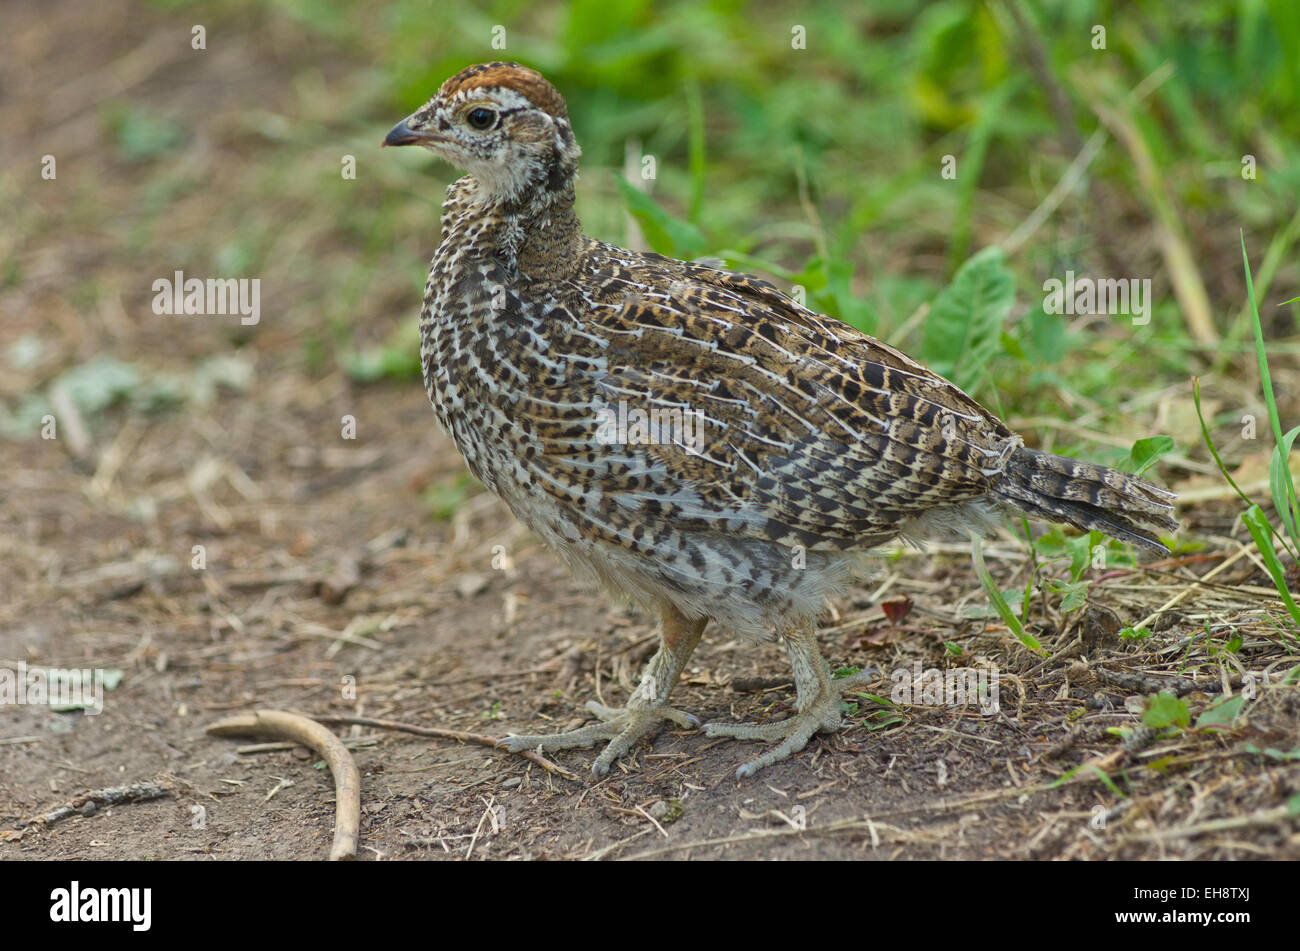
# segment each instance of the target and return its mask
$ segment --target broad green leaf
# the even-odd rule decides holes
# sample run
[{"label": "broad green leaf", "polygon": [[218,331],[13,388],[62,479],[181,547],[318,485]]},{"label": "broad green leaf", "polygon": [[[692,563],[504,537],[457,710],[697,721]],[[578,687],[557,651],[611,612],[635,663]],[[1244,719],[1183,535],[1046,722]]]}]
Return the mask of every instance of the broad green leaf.
[{"label": "broad green leaf", "polygon": [[1191,721],[1190,712],[1184,702],[1170,693],[1162,692],[1148,699],[1146,707],[1142,715],[1142,720],[1146,725],[1155,729],[1161,729],[1171,726],[1188,727]]},{"label": "broad green leaf", "polygon": [[1047,314],[1040,303],[1037,307],[1031,307],[1023,322],[1028,325],[1028,338],[1031,345],[1043,362],[1053,364],[1059,362],[1069,349],[1069,338],[1067,332],[1067,324],[1061,315]]},{"label": "broad green leaf", "polygon": [[986,364],[1000,343],[1003,324],[1015,298],[1015,279],[1005,267],[1001,248],[993,246],[981,251],[964,263],[954,276],[952,283],[937,296],[927,317],[922,343],[922,357],[929,366],[964,389],[971,390],[980,379]]},{"label": "broad green leaf", "polygon": [[1238,694],[1231,697],[1220,698],[1210,705],[1197,717],[1196,728],[1215,727],[1231,728],[1234,722],[1240,714],[1245,701],[1245,696]]},{"label": "broad green leaf", "polygon": [[1175,445],[1172,437],[1162,435],[1137,440],[1133,445],[1128,456],[1118,467],[1123,471],[1140,475],[1154,464],[1158,459],[1172,451]]}]

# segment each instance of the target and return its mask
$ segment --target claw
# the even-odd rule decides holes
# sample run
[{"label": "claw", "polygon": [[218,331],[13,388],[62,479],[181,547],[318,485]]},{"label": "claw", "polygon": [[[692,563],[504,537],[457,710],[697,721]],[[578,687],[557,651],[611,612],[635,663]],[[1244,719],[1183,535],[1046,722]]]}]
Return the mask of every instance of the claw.
[{"label": "claw", "polygon": [[736,771],[737,778],[747,778],[766,766],[784,759],[803,749],[816,732],[837,732],[843,725],[840,712],[841,696],[845,691],[872,683],[879,677],[875,671],[866,670],[833,680],[810,632],[797,632],[787,636],[787,649],[790,655],[798,694],[798,712],[786,720],[769,723],[755,724],[711,722],[705,725],[706,736],[715,737],[721,736],[747,740],[760,740],[776,744],[771,749],[741,765]]},{"label": "claw", "polygon": [[609,741],[592,765],[592,774],[599,779],[608,774],[611,764],[643,737],[656,731],[666,721],[685,729],[700,729],[700,719],[668,705],[669,695],[707,622],[707,618],[687,619],[678,612],[665,610],[660,649],[647,664],[641,684],[631,695],[626,707],[612,707],[590,700],[585,707],[598,721],[560,734],[516,736],[512,734],[497,744],[515,752],[525,749],[548,751],[591,746],[601,740]]},{"label": "claw", "polygon": [[664,704],[617,708],[606,707],[593,701],[588,704],[588,710],[598,717],[598,721],[567,732],[550,735],[511,735],[499,741],[497,745],[514,752],[525,750],[553,751],[577,747],[589,747],[601,740],[608,740],[607,745],[591,767],[598,779],[608,773],[610,765],[638,740],[666,722],[681,726],[699,727],[699,719]]}]

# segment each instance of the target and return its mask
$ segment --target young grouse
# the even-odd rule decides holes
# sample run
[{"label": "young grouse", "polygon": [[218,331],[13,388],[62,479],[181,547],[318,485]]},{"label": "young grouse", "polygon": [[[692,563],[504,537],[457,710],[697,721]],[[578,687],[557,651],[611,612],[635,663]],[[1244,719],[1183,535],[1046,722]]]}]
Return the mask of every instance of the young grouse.
[{"label": "young grouse", "polygon": [[661,615],[661,645],[623,709],[587,704],[600,721],[558,735],[510,736],[510,749],[562,749],[609,741],[592,766],[598,777],[637,740],[666,721],[695,729],[697,718],[667,705],[671,693],[709,618],[731,633],[754,639],[781,635],[794,670],[797,713],[786,721],[762,724],[708,723],[707,735],[771,741],[775,745],[737,770],[742,777],[802,749],[814,733],[840,727],[840,693],[869,681],[864,673],[833,681],[816,644],[813,621],[853,573],[863,551],[891,539],[988,531],[999,509],[1096,530],[1156,551],[1166,551],[1152,530],[1175,530],[1171,493],[1118,471],[1024,448],[1020,438],[961,390],[898,351],[839,321],[811,312],[764,281],[720,268],[622,249],[584,236],[573,208],[578,155],[564,99],[540,73],[512,62],[471,66],[447,80],[430,101],[390,131],[384,145],[420,145],[468,173],[449,187],[442,214],[442,235],[426,284],[420,323],[423,377],[434,410],[473,473],[571,566]]}]

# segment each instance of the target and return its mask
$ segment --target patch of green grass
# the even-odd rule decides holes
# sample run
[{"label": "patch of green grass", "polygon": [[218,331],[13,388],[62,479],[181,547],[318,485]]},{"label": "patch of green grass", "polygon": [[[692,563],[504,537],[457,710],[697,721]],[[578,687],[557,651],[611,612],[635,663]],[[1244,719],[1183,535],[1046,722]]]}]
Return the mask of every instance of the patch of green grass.
[{"label": "patch of green grass", "polygon": [[451,478],[429,486],[424,493],[424,499],[433,518],[445,521],[451,519],[471,495],[473,489],[477,484],[469,474],[462,472]]},{"label": "patch of green grass", "polygon": [[145,162],[159,159],[179,149],[187,139],[187,133],[180,124],[152,113],[136,103],[119,101],[106,108],[105,121],[119,155],[128,162]]},{"label": "patch of green grass", "polygon": [[344,352],[343,361],[344,369],[353,380],[362,383],[372,383],[384,380],[403,382],[421,378],[422,372],[418,324],[413,318],[399,324],[387,340],[378,346]]}]

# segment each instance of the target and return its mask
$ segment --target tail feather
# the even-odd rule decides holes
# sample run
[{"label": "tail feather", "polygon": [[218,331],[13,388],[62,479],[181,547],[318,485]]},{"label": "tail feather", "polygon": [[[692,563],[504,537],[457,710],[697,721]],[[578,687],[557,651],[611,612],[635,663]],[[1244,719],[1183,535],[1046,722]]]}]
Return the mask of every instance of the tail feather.
[{"label": "tail feather", "polygon": [[1098,530],[1120,540],[1130,542],[1160,553],[1168,552],[1153,530],[1172,533],[1178,525],[1173,506],[1174,494],[1137,477],[1109,468],[1027,448],[1019,448],[1012,455],[994,492],[1008,506],[1027,515],[1069,524],[1084,530]]}]

